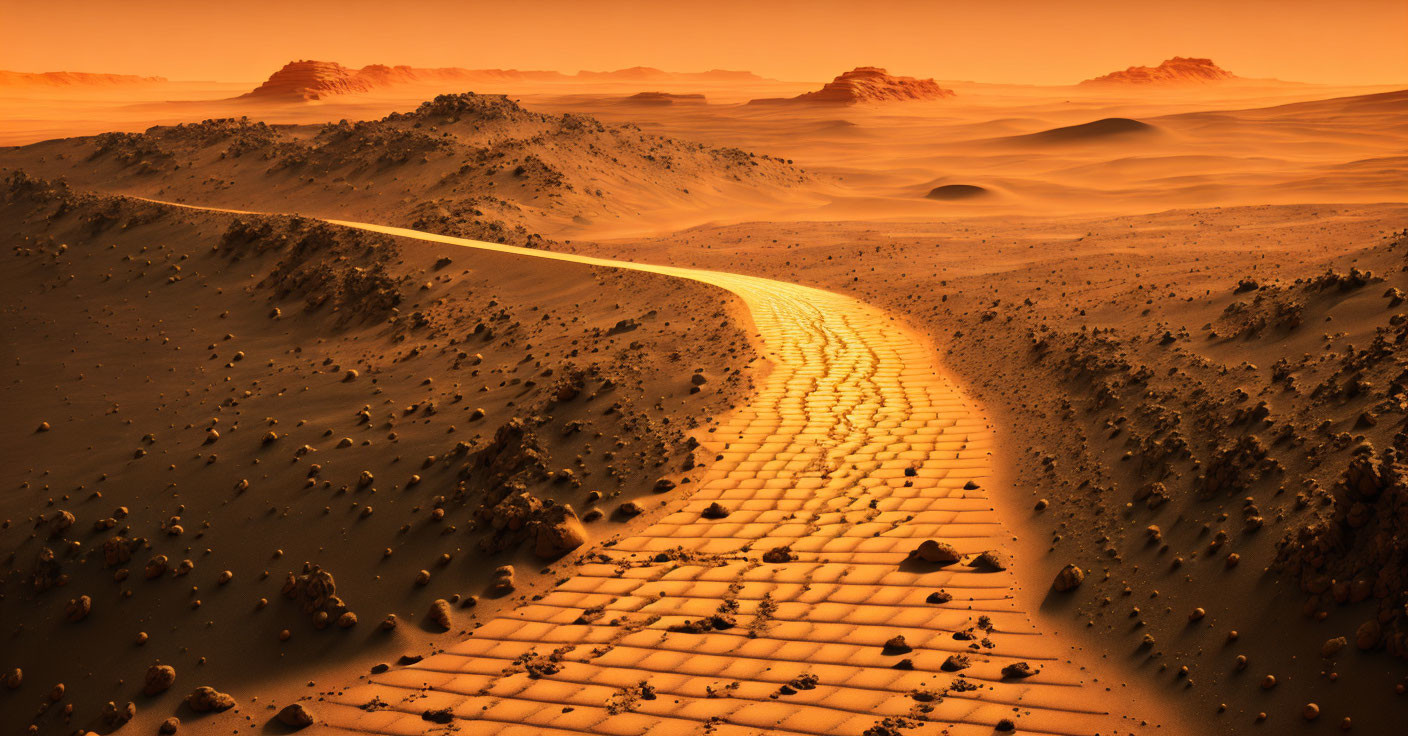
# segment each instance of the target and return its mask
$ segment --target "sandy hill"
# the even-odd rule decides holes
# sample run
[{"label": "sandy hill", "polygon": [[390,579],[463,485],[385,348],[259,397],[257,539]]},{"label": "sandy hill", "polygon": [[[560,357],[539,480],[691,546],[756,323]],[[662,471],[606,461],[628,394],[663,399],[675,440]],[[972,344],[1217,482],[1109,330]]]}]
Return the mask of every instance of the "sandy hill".
[{"label": "sandy hill", "polygon": [[[575,560],[574,550],[649,523],[653,508],[629,521],[615,511],[626,498],[666,499],[660,479],[681,484],[698,472],[694,435],[752,391],[743,307],[721,290],[662,277],[399,240],[295,218],[224,215],[76,192],[13,173],[0,191],[5,267],[0,270],[0,337],[27,350],[7,357],[0,397],[9,418],[0,440],[7,469],[0,537],[0,722],[16,734],[34,723],[43,734],[152,732],[173,715],[192,733],[244,732],[250,718],[273,733],[288,732],[270,718],[291,700],[318,698],[330,685],[461,640],[477,623],[549,585]],[[232,696],[233,710],[203,715],[182,702],[201,685]],[[490,573],[503,564],[515,565],[513,591],[494,591]],[[429,613],[436,599],[448,602],[442,622]]]},{"label": "sandy hill", "polygon": [[289,211],[404,225],[499,242],[529,244],[541,241],[539,235],[599,223],[643,224],[653,217],[707,217],[719,206],[746,207],[788,196],[807,178],[802,172],[780,159],[648,134],[633,125],[606,125],[586,116],[533,114],[505,97],[468,94],[440,96],[409,113],[396,113],[379,120],[311,126],[271,126],[246,120],[223,120],[49,142],[0,152],[0,161],[50,176],[63,176],[81,186],[157,197],[186,197],[192,202],[261,211]]},{"label": "sandy hill", "polygon": [[162,84],[168,81],[165,77],[77,72],[53,72],[31,73],[0,70],[0,87],[46,87],[69,88],[96,87],[95,88]]},{"label": "sandy hill", "polygon": [[1166,85],[1199,84],[1240,79],[1236,75],[1217,66],[1212,60],[1204,58],[1174,57],[1154,67],[1138,66],[1082,81],[1082,85],[1130,84],[1137,85]]},{"label": "sandy hill", "polygon": [[933,80],[891,75],[884,69],[873,67],[858,67],[840,75],[817,91],[805,93],[792,98],[752,100],[751,104],[799,103],[804,104],[846,105],[883,102],[935,100],[954,96],[955,92],[941,87]]}]

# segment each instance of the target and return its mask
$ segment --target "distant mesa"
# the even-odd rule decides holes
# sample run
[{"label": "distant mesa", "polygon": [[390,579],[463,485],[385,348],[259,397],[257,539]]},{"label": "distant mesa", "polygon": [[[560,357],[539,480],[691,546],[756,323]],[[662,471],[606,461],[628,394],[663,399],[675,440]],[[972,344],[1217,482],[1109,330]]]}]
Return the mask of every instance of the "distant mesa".
[{"label": "distant mesa", "polygon": [[[762,77],[745,71],[714,70],[703,72],[677,73],[646,67],[601,72],[583,71],[571,76],[557,71],[445,68],[417,68],[403,65],[391,66],[376,64],[353,70],[335,62],[302,60],[288,63],[257,88],[242,97],[273,100],[318,100],[339,95],[365,93],[387,87],[444,83],[563,82],[618,83],[653,82],[684,83],[764,81]],[[688,96],[678,95],[680,101]]]},{"label": "distant mesa", "polygon": [[622,99],[623,104],[656,106],[680,104],[706,104],[706,97],[702,94],[684,94],[657,92],[641,92]]},{"label": "distant mesa", "polygon": [[930,190],[924,197],[932,200],[949,201],[973,199],[985,197],[990,194],[989,190],[981,186],[965,184],[951,184],[936,187]]},{"label": "distant mesa", "polygon": [[1173,57],[1154,67],[1138,66],[1082,81],[1080,85],[1179,85],[1212,83],[1240,79],[1236,75],[1217,66],[1212,60],[1205,58]]},{"label": "distant mesa", "polygon": [[315,100],[329,96],[370,91],[376,87],[370,80],[359,77],[359,71],[349,69],[336,62],[304,61],[290,62],[272,75],[261,86],[244,96],[255,98],[295,98],[307,100]]},{"label": "distant mesa", "polygon": [[865,103],[936,100],[956,96],[953,91],[939,86],[934,80],[890,75],[885,69],[874,67],[859,67],[840,75],[817,91],[807,93],[791,98],[773,98],[752,100],[749,104],[776,104],[791,103],[833,105],[851,105]]},{"label": "distant mesa", "polygon": [[96,87],[135,86],[163,84],[169,82],[165,77],[60,71],[56,72],[28,73],[0,70],[0,87],[52,87],[56,88],[75,87]]},{"label": "distant mesa", "polygon": [[1158,133],[1160,128],[1131,118],[1105,118],[1081,124],[1051,129],[1031,134],[1002,139],[1004,141],[1038,144],[1071,144],[1143,137]]}]

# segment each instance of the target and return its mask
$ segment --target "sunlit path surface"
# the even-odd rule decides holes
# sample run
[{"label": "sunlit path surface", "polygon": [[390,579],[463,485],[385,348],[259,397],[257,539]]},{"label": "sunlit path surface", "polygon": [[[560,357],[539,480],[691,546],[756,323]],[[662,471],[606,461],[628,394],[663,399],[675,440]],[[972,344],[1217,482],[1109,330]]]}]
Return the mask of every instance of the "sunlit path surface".
[{"label": "sunlit path surface", "polygon": [[[1089,675],[1061,658],[1065,649],[1040,634],[1015,603],[1010,572],[983,572],[962,563],[945,567],[904,565],[908,553],[926,538],[952,543],[966,558],[1009,540],[980,485],[989,472],[989,433],[979,416],[934,365],[932,350],[884,314],[845,296],[755,277],[534,251],[382,226],[340,223],[392,235],[589,264],[642,270],[710,283],[741,296],[753,314],[763,351],[774,366],[750,405],[725,418],[706,444],[707,469],[693,495],[674,501],[671,512],[636,536],[623,539],[546,595],[489,622],[446,652],[369,678],[317,706],[325,728],[365,733],[412,734],[456,728],[467,733],[730,734],[861,734],[891,716],[891,727],[920,726],[927,732],[988,734],[1009,718],[1025,733],[1110,733],[1117,720],[1087,688]],[[1037,674],[1004,679],[1004,666],[1026,661]],[[944,670],[950,655],[966,655],[972,664],[958,672]],[[725,518],[705,519],[704,510],[716,502],[729,512]],[[885,649],[898,634],[912,651]],[[926,602],[940,589],[953,597],[945,603]]]}]

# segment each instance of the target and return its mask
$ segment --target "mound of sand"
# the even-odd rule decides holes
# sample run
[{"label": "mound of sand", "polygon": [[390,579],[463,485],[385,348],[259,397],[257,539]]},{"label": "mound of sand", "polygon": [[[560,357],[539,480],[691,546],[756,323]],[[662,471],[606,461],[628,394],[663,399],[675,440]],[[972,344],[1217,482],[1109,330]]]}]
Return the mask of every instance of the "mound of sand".
[{"label": "mound of sand", "polygon": [[1034,144],[1077,144],[1149,136],[1159,132],[1159,128],[1144,122],[1128,118],[1106,118],[1090,122],[1051,129],[1031,134],[1002,139],[1011,142]]},{"label": "mound of sand", "polygon": [[933,80],[891,75],[884,69],[873,67],[858,67],[840,75],[817,91],[805,93],[791,98],[775,98],[752,100],[750,104],[796,103],[811,104],[839,104],[848,105],[866,103],[936,100],[954,96],[955,92],[941,87]]},{"label": "mound of sand", "polygon": [[0,70],[0,87],[55,87],[60,88],[105,87],[155,85],[166,83],[167,79],[163,77],[79,72],[54,72],[30,73]]},{"label": "mound of sand", "polygon": [[1139,85],[1168,85],[1201,84],[1239,79],[1236,75],[1217,66],[1212,60],[1205,58],[1173,57],[1155,67],[1137,66],[1082,81],[1082,85],[1130,84]]},{"label": "mound of sand", "polygon": [[929,199],[945,201],[971,199],[984,197],[990,194],[989,190],[981,186],[964,184],[952,184],[935,187],[924,196]]}]

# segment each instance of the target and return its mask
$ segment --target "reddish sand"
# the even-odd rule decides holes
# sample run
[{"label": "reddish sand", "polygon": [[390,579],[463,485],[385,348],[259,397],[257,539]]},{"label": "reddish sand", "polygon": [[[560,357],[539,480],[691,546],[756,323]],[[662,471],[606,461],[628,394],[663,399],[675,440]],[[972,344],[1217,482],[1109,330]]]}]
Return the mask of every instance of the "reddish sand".
[{"label": "reddish sand", "polygon": [[[991,733],[1008,725],[1041,733],[1395,732],[1408,680],[1408,557],[1401,511],[1408,502],[1404,148],[1408,147],[1408,91],[1228,79],[1212,84],[1104,84],[1049,88],[942,82],[942,99],[892,101],[839,105],[745,105],[750,99],[804,95],[818,84],[632,71],[545,82],[502,76],[514,99],[456,94],[421,106],[439,82],[295,99],[195,100],[117,108],[91,98],[12,98],[3,134],[28,146],[0,150],[12,260],[3,324],[10,347],[11,466],[22,468],[3,541],[6,620],[15,611],[24,682],[0,695],[5,720],[28,724],[57,681],[71,689],[36,718],[47,733],[104,725],[133,701],[143,730],[172,714],[199,719],[178,701],[199,683],[236,695],[237,709],[195,727],[261,724],[298,697],[327,723],[388,733],[422,732],[443,722],[535,732]],[[223,216],[77,194],[29,177],[63,178],[79,189],[431,230],[403,240],[276,219],[255,233]],[[494,541],[519,542],[516,592],[472,611],[451,610],[451,635],[428,623],[432,600],[481,592],[509,552]],[[452,235],[655,265],[647,274],[456,247]],[[598,483],[638,502],[640,516],[585,520]],[[961,564],[929,571],[905,556],[923,537],[954,544]],[[586,524],[586,546],[542,569],[526,554],[576,538],[565,504]],[[42,136],[241,115],[252,118],[36,143]],[[151,699],[137,693],[154,660],[175,664],[179,685]],[[117,529],[152,546],[108,567]],[[153,553],[195,569],[137,580]],[[323,584],[304,559],[337,574],[337,601],[316,597]],[[408,623],[386,638],[369,627],[391,610]],[[1067,564],[1086,573],[1073,591],[1052,589]],[[479,464],[446,461],[461,435]],[[944,666],[953,653],[971,658],[971,679]],[[511,427],[515,417],[544,428],[532,443]],[[1000,599],[984,623],[962,607]],[[393,655],[442,652],[410,667]],[[948,584],[965,597],[927,599]]]}]

